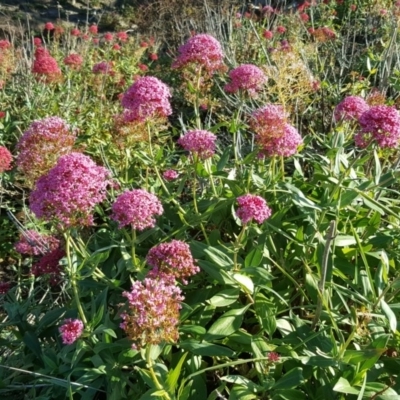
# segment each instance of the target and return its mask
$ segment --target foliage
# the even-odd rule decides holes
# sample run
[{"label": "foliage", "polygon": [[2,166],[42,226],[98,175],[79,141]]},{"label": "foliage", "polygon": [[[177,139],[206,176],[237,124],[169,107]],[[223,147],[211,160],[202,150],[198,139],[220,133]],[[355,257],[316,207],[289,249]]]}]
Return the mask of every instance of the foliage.
[{"label": "foliage", "polygon": [[[0,143],[14,154],[14,168],[1,174],[0,270],[0,392],[16,398],[59,399],[289,399],[396,399],[400,390],[399,367],[400,260],[399,147],[382,147],[371,127],[366,145],[358,148],[354,139],[360,128],[357,119],[333,118],[334,109],[346,96],[361,96],[369,106],[384,105],[397,115],[400,66],[398,62],[400,6],[376,1],[350,2],[345,1],[315,3],[287,13],[256,10],[243,15],[221,8],[208,14],[208,32],[222,44],[225,67],[211,72],[194,63],[171,69],[178,48],[159,51],[160,41],[156,38],[98,35],[93,28],[73,36],[69,30],[44,31],[41,40],[62,71],[61,79],[51,81],[31,72],[38,40],[28,34],[24,43],[0,44],[0,54],[10,67],[0,69]],[[46,219],[37,219],[31,209],[32,182],[17,166],[17,143],[35,120],[62,117],[76,134],[72,156],[46,154],[45,142],[38,144],[39,156],[53,163],[51,171],[84,152],[78,179],[67,167],[64,180],[39,177],[63,201],[62,191],[70,190],[65,210],[94,223],[84,227],[66,223],[63,215],[46,203]],[[123,109],[120,99],[142,75],[156,77],[171,88],[172,115],[154,112],[169,102],[169,90],[145,91],[136,110]],[[230,81],[228,72],[242,64],[254,64],[269,78],[249,94],[244,84],[234,95],[223,90]],[[263,152],[263,144],[280,142],[279,155],[286,142],[282,140],[287,126],[301,135],[302,144],[290,158]],[[13,244],[30,229],[42,234],[24,238],[27,245],[43,248],[40,252],[17,253]],[[83,64],[75,67],[63,64],[66,55],[80,53]],[[276,110],[279,116],[268,114],[262,122],[251,118],[256,110]],[[101,166],[111,172],[106,181],[88,174]],[[55,253],[45,246],[49,236],[55,236],[62,245]],[[35,192],[36,199],[47,194]]]}]

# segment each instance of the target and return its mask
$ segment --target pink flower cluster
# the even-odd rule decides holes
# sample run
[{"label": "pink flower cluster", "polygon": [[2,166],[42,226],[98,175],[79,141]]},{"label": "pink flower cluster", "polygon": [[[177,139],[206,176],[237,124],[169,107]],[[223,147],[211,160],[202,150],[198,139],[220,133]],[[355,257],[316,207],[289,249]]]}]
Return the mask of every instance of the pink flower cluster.
[{"label": "pink flower cluster", "polygon": [[248,93],[251,97],[252,96],[256,95],[263,87],[267,83],[267,78],[263,71],[255,65],[249,64],[244,64],[232,70],[229,75],[231,82],[225,86],[224,90],[229,93],[235,93],[241,90]]},{"label": "pink flower cluster", "polygon": [[73,53],[68,56],[64,58],[64,64],[70,67],[71,69],[78,70],[80,69],[83,63],[83,57],[78,54]]},{"label": "pink flower cluster", "polygon": [[35,189],[31,192],[30,199],[30,208],[37,218],[41,218],[47,220],[56,220],[60,227],[66,228],[74,226],[85,226],[93,224],[93,218],[92,213],[95,206],[106,198],[106,189],[109,183],[109,171],[102,167],[96,165],[89,157],[79,153],[74,152],[60,157],[56,165],[47,174],[43,176],[37,181]]},{"label": "pink flower cluster", "polygon": [[131,291],[122,293],[128,300],[129,312],[122,314],[123,321],[120,326],[126,332],[128,336],[133,342],[132,348],[139,349],[147,344],[158,344],[164,342],[176,342],[180,336],[177,328],[179,321],[179,312],[183,298],[181,291],[176,285],[162,279],[157,279],[145,278],[143,282],[137,281],[133,283]]},{"label": "pink flower cluster", "polygon": [[246,195],[240,196],[237,200],[239,204],[239,207],[236,214],[239,217],[243,224],[246,224],[254,219],[258,224],[262,224],[264,221],[270,217],[272,212],[263,198],[255,195],[248,194]]},{"label": "pink flower cluster", "polygon": [[287,115],[282,106],[270,104],[254,111],[251,116],[250,122],[250,126],[256,133],[256,140],[263,153],[269,156],[284,156],[286,157],[295,154],[299,145],[302,144],[302,139],[298,132],[294,127],[287,123]]},{"label": "pink flower cluster", "polygon": [[53,250],[42,256],[38,262],[32,265],[32,274],[36,277],[46,275],[49,279],[49,283],[53,286],[57,285],[60,281],[62,269],[59,263],[61,259],[65,257],[65,250],[58,248]]},{"label": "pink flower cluster", "polygon": [[166,118],[173,113],[172,111],[169,99],[171,97],[171,93],[169,87],[157,78],[149,76],[144,77],[140,77],[124,94],[121,102],[123,107],[129,110],[130,119],[133,120],[144,121],[153,118]]},{"label": "pink flower cluster", "polygon": [[23,232],[20,236],[19,241],[15,243],[14,247],[17,252],[21,254],[25,254],[29,255],[34,256],[44,255],[59,248],[60,244],[59,240],[53,236],[47,235],[42,234],[34,230],[28,230]]},{"label": "pink flower cluster", "polygon": [[171,279],[182,280],[183,284],[187,284],[187,278],[201,271],[195,264],[189,246],[184,242],[177,240],[172,240],[171,242],[159,244],[150,249],[146,259],[148,264],[153,267],[147,276],[154,279],[161,277],[166,280]]},{"label": "pink flower cluster", "polygon": [[12,154],[10,152],[6,147],[2,146],[0,146],[0,173],[4,173],[3,172],[11,169],[12,158]]},{"label": "pink flower cluster", "polygon": [[156,196],[142,189],[137,189],[135,190],[127,191],[118,196],[112,207],[112,213],[111,218],[119,223],[119,228],[129,225],[134,229],[141,231],[147,228],[151,228],[155,226],[156,221],[154,217],[163,213],[163,208],[160,202]]},{"label": "pink flower cluster", "polygon": [[304,144],[301,137],[296,128],[289,124],[285,124],[283,133],[281,136],[272,138],[268,141],[264,142],[262,149],[262,153],[270,157],[274,156],[278,156],[289,157],[295,155],[300,145]]},{"label": "pink flower cluster", "polygon": [[223,58],[224,57],[221,46],[217,39],[207,34],[200,34],[192,37],[183,45],[178,48],[179,54],[176,61],[172,64],[172,68],[182,68],[194,66],[196,68],[202,68],[211,74],[223,68],[224,67]]},{"label": "pink flower cluster", "polygon": [[46,173],[55,165],[60,156],[70,153],[75,142],[76,136],[76,131],[71,129],[67,123],[62,119],[58,117],[49,117],[41,120],[34,121],[24,133],[17,145],[17,149],[19,153],[17,160],[17,165],[19,170],[24,173],[26,178],[33,182]]},{"label": "pink flower cluster", "polygon": [[95,74],[112,75],[114,71],[113,70],[113,63],[108,61],[104,61],[97,63],[93,66],[92,71]]},{"label": "pink flower cluster", "polygon": [[213,156],[215,152],[215,147],[216,135],[208,131],[204,130],[192,130],[194,131],[189,131],[182,137],[178,140],[178,144],[180,144],[185,150],[190,152],[196,154],[199,158],[204,160]]},{"label": "pink flower cluster", "polygon": [[82,335],[84,328],[83,322],[81,320],[77,319],[65,319],[63,325],[59,327],[59,331],[61,334],[61,336],[63,344],[72,344]]},{"label": "pink flower cluster", "polygon": [[61,71],[58,65],[56,60],[49,54],[48,50],[43,47],[37,47],[35,53],[35,57],[32,69],[32,72],[37,75],[38,78],[46,83],[50,83],[52,82],[59,81],[61,77]]},{"label": "pink flower cluster", "polygon": [[355,136],[356,145],[360,147],[366,147],[371,140],[375,140],[381,148],[393,148],[398,146],[400,141],[400,116],[396,108],[384,105],[377,105],[371,107],[360,116],[359,121],[361,129]]},{"label": "pink flower cluster", "polygon": [[349,121],[358,120],[363,113],[369,109],[369,106],[364,99],[359,96],[347,96],[337,105],[334,111],[334,119],[337,121],[342,120]]},{"label": "pink flower cluster", "polygon": [[169,169],[171,170],[166,170],[163,174],[164,179],[168,180],[166,181],[171,181],[177,179],[179,175],[179,173],[177,171],[173,170]]}]

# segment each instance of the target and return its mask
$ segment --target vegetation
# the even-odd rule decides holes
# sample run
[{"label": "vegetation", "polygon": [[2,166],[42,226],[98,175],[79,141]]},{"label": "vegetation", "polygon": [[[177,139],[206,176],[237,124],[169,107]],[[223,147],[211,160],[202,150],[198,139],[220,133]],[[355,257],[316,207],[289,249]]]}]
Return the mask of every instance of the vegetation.
[{"label": "vegetation", "polygon": [[14,399],[244,399],[399,399],[400,240],[399,167],[400,116],[398,91],[400,82],[399,43],[400,2],[329,0],[284,11],[267,6],[246,12],[234,6],[209,7],[206,2],[198,14],[151,36],[126,31],[99,33],[97,25],[73,28],[47,22],[41,35],[29,31],[22,37],[0,39],[0,345],[0,392]]}]

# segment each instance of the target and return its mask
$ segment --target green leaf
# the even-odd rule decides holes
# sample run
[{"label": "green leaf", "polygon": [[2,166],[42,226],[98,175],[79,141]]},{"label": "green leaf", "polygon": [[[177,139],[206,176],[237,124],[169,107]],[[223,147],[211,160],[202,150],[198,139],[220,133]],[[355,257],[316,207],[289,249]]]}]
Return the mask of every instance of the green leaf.
[{"label": "green leaf", "polygon": [[38,329],[39,331],[46,328],[51,326],[57,321],[65,314],[66,310],[64,307],[60,308],[49,311],[41,318],[38,324]]},{"label": "green leaf", "polygon": [[179,346],[183,349],[192,353],[193,354],[202,356],[221,357],[223,356],[228,357],[234,357],[234,352],[229,348],[213,344],[205,341],[199,342],[195,340],[190,339],[180,343]]},{"label": "green leaf", "polygon": [[253,294],[254,290],[254,284],[251,278],[245,275],[237,273],[234,273],[232,276],[234,280],[238,282],[241,288],[246,293],[248,293]]},{"label": "green leaf", "polygon": [[258,247],[256,247],[250,251],[245,258],[244,264],[245,268],[250,267],[255,267],[259,266],[262,260],[263,256],[261,249]]},{"label": "green leaf", "polygon": [[37,337],[33,332],[27,331],[26,331],[23,337],[23,341],[30,350],[40,359],[41,359],[42,355],[42,349],[39,341]]},{"label": "green leaf", "polygon": [[197,325],[181,325],[179,328],[180,332],[182,332],[190,335],[203,335],[206,333],[206,329],[204,327]]},{"label": "green leaf", "polygon": [[357,243],[357,242],[354,236],[346,235],[337,235],[334,241],[335,246],[341,247],[345,247],[353,245]]},{"label": "green leaf", "polygon": [[198,264],[201,268],[203,270],[212,278],[219,282],[219,283],[228,285],[233,286],[231,285],[237,286],[237,282],[228,275],[228,273],[223,270],[218,268],[214,263],[208,261],[202,260],[197,260]]},{"label": "green leaf", "polygon": [[240,293],[240,290],[235,288],[231,288],[233,289],[226,289],[219,292],[208,300],[206,302],[215,307],[223,307],[227,306],[236,302]]},{"label": "green leaf", "polygon": [[244,314],[250,306],[250,304],[238,309],[229,310],[214,322],[204,337],[205,340],[213,340],[224,337],[228,336],[238,330],[241,326],[243,319]]},{"label": "green leaf", "polygon": [[389,326],[393,333],[396,333],[397,329],[397,319],[395,314],[388,304],[382,299],[381,298],[380,304],[382,311],[385,314],[389,321]]},{"label": "green leaf", "polygon": [[299,391],[300,390],[292,389],[279,389],[281,390],[276,390],[273,395],[272,400],[305,400],[308,398],[307,397],[304,393]]},{"label": "green leaf", "polygon": [[298,367],[292,369],[288,372],[281,378],[277,381],[273,387],[273,389],[293,389],[298,387],[305,382],[302,373],[302,368]]},{"label": "green leaf", "polygon": [[178,379],[180,375],[183,364],[188,354],[189,353],[184,353],[182,356],[174,369],[169,371],[166,382],[169,391],[172,393],[174,392],[177,385]]},{"label": "green leaf", "polygon": [[351,386],[350,384],[345,378],[341,377],[340,377],[338,381],[335,385],[333,389],[335,391],[340,393],[353,394],[357,395],[359,394],[359,390]]},{"label": "green leaf", "polygon": [[204,250],[204,253],[219,267],[229,267],[233,265],[233,262],[231,258],[226,254],[222,251],[214,247],[209,247]]}]

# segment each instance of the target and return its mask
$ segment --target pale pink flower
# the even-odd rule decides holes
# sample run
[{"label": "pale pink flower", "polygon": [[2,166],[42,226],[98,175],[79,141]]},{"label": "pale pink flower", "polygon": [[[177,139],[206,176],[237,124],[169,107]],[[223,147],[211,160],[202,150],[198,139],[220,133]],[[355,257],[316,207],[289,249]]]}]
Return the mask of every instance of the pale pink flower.
[{"label": "pale pink flower", "polygon": [[244,64],[230,71],[229,75],[231,82],[225,86],[224,90],[229,93],[235,93],[240,90],[246,92],[251,96],[256,95],[263,87],[267,81],[267,77],[263,71],[255,65],[249,64]]},{"label": "pale pink flower", "polygon": [[197,155],[199,158],[204,160],[213,156],[215,152],[215,147],[216,135],[208,131],[204,130],[192,130],[194,131],[189,131],[182,137],[178,140],[178,144],[180,144],[185,150]]},{"label": "pale pink flower", "polygon": [[254,219],[258,224],[261,224],[267,219],[271,216],[272,212],[263,198],[259,196],[248,194],[238,197],[237,200],[240,206],[235,214],[239,217],[243,224],[246,224]]},{"label": "pale pink flower", "polygon": [[173,279],[180,280],[185,284],[187,284],[187,278],[200,272],[200,268],[196,266],[189,247],[186,243],[178,240],[172,240],[171,242],[158,244],[149,250],[146,259],[148,264],[154,268],[148,273],[148,277],[153,278],[162,277],[167,280],[169,276]]},{"label": "pale pink flower", "polygon": [[343,120],[349,121],[358,120],[361,115],[370,108],[364,99],[359,96],[347,96],[337,105],[334,111],[334,118],[336,121]]},{"label": "pale pink flower", "polygon": [[61,336],[63,344],[73,344],[82,334],[84,329],[84,325],[82,321],[78,319],[65,319],[63,325],[59,327],[59,331],[61,334]]},{"label": "pale pink flower", "polygon": [[171,181],[177,179],[179,175],[177,171],[173,170],[166,170],[163,174],[164,179],[168,180],[166,181]]},{"label": "pale pink flower", "polygon": [[155,195],[141,189],[137,189],[135,190],[127,191],[118,196],[112,207],[112,213],[111,218],[119,223],[119,228],[123,228],[125,226],[130,226],[134,229],[141,231],[147,228],[154,228],[156,221],[155,216],[163,214],[163,208],[161,203]]},{"label": "pale pink flower", "polygon": [[4,146],[0,146],[0,174],[3,173],[3,172],[11,169],[12,159],[12,155],[9,150],[5,147]]},{"label": "pale pink flower", "polygon": [[69,66],[73,69],[77,70],[80,69],[80,68],[83,63],[83,57],[78,54],[73,53],[68,56],[64,58],[64,64]]},{"label": "pale pink flower", "polygon": [[53,236],[41,234],[41,233],[34,230],[27,230],[20,234],[19,240],[15,243],[14,247],[17,252],[21,254],[33,255],[37,256],[40,255],[44,255],[60,247],[60,241]]}]

